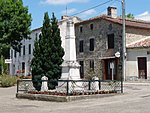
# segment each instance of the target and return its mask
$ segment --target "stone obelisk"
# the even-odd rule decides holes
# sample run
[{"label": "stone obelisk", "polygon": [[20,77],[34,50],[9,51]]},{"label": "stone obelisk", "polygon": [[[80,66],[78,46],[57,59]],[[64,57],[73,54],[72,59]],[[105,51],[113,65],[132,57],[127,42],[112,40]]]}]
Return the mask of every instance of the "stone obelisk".
[{"label": "stone obelisk", "polygon": [[76,51],[75,36],[74,24],[72,20],[73,19],[68,19],[67,24],[67,31],[65,39],[65,54],[64,61],[61,66],[62,66],[62,69],[61,80],[78,80],[80,79],[80,75],[79,70],[80,66],[76,59]]}]

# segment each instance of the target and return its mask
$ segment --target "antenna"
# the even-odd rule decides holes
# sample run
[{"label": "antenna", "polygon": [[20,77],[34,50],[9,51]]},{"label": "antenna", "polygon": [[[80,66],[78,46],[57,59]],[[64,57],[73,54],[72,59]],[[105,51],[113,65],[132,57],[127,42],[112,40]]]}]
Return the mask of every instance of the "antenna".
[{"label": "antenna", "polygon": [[67,4],[66,6],[66,16],[67,14]]}]

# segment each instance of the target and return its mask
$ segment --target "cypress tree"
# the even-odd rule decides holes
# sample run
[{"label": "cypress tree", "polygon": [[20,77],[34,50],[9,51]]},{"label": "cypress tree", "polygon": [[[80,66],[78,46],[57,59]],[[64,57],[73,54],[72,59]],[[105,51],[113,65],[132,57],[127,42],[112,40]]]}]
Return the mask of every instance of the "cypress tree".
[{"label": "cypress tree", "polygon": [[[44,16],[43,26],[41,32],[41,34],[38,41],[35,42],[35,47],[33,53],[34,58],[33,59],[31,64],[32,70],[32,78],[34,86],[37,90],[40,90],[41,86],[41,82],[36,82],[42,79],[40,78],[44,76],[48,77],[49,82],[48,83],[48,88],[50,89],[54,89],[57,84],[57,80],[58,80],[61,74],[61,69],[60,65],[62,64],[63,60],[62,58],[64,54],[64,51],[62,47],[61,46],[61,42],[60,31],[57,24],[58,24],[57,20],[54,15],[54,12],[50,21],[47,11]],[[55,82],[53,81],[56,80]]]},{"label": "cypress tree", "polygon": [[42,64],[41,59],[40,51],[39,44],[39,40],[38,42],[37,37],[34,44],[33,55],[34,56],[31,63],[32,73],[33,86],[34,86],[36,90],[40,91],[41,87],[41,82],[40,82],[42,75],[41,74],[43,70],[42,71],[41,64]]}]

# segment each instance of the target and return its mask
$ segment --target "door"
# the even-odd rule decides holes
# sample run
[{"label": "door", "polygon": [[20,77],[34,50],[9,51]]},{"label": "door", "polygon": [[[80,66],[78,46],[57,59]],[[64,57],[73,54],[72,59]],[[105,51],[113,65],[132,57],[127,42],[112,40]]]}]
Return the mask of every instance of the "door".
[{"label": "door", "polygon": [[117,80],[116,66],[116,60],[114,59],[109,59],[105,60],[105,67],[104,80]]},{"label": "door", "polygon": [[139,78],[146,79],[147,79],[147,61],[146,57],[138,57],[138,74]]}]

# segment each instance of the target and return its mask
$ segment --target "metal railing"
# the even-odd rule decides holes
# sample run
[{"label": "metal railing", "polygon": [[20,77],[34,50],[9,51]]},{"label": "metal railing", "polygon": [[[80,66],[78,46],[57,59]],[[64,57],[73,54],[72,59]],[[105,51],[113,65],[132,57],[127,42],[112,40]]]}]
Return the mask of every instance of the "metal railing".
[{"label": "metal railing", "polygon": [[[73,95],[75,93],[81,94],[86,93],[94,94],[98,93],[107,93],[105,92],[112,93],[118,93],[118,92],[122,93],[123,91],[123,85],[122,81],[113,80],[59,80],[54,82],[59,82],[58,83],[54,90],[47,90],[48,94],[54,94],[54,92],[57,93],[61,93],[68,96],[69,95]],[[17,81],[17,93],[22,93],[20,92],[26,93],[37,92],[43,92],[41,91],[37,91],[34,87],[33,82],[32,80],[28,80],[22,79]],[[36,82],[40,82],[42,86],[42,82],[46,82],[49,83],[54,81],[50,80],[41,80],[39,81],[33,81]],[[38,94],[40,93],[36,93]]]}]

